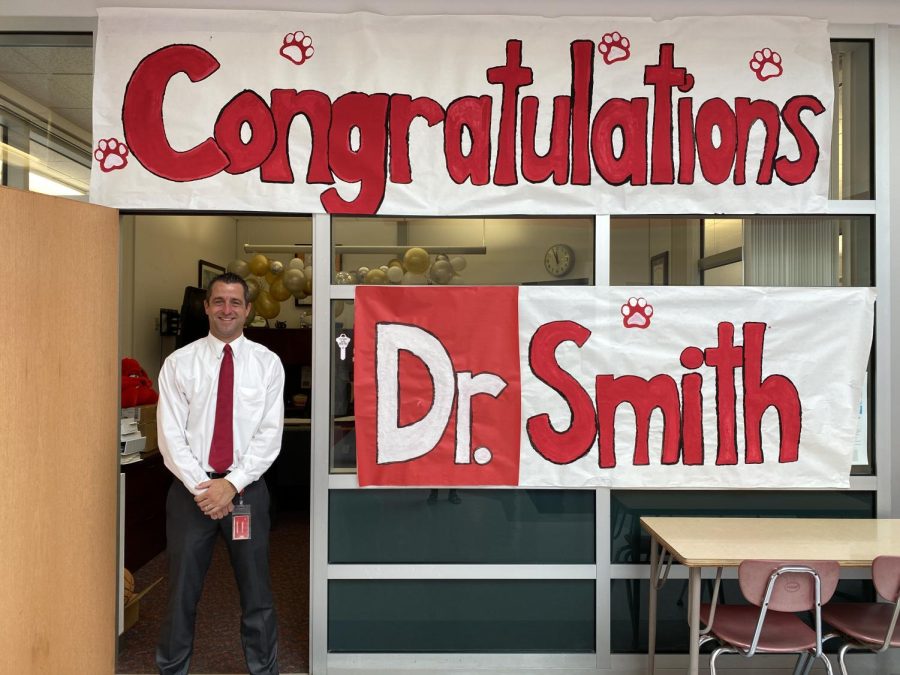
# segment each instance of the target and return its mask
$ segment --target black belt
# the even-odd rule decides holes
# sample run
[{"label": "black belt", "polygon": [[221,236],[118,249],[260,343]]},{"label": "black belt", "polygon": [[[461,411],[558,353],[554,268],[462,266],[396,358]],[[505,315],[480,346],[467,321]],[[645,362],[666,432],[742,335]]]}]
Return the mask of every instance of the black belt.
[{"label": "black belt", "polygon": [[228,473],[223,473],[207,472],[208,477],[211,479],[219,479],[226,478],[227,474]]}]

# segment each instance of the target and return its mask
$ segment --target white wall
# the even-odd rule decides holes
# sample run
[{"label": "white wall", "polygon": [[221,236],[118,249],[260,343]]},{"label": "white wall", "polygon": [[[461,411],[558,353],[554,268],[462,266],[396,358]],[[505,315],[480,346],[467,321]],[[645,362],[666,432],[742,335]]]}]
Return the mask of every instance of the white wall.
[{"label": "white wall", "polygon": [[[133,282],[131,303],[125,300],[124,305],[132,307],[122,315],[122,322],[130,322],[130,340],[121,345],[122,355],[136,358],[155,382],[162,361],[174,347],[174,337],[160,338],[156,324],[160,308],[172,308],[180,311],[185,286],[196,286],[198,281],[198,260],[204,260],[225,266],[234,255],[236,235],[235,218],[228,216],[136,216],[123,223],[123,230],[133,242]],[[123,267],[122,282],[124,288],[129,287],[128,270]]]},{"label": "white wall", "polygon": [[673,285],[699,285],[698,261],[700,254],[699,219],[654,217],[650,218],[611,218],[610,252],[610,279],[612,285],[648,285],[650,281],[650,258],[665,251],[669,251],[669,283]]}]

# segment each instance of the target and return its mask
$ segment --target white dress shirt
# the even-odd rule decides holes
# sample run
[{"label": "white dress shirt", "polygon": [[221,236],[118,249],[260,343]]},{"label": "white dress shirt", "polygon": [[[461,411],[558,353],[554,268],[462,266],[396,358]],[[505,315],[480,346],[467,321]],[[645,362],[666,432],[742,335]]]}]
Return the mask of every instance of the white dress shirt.
[{"label": "white dress shirt", "polygon": [[[195,487],[208,479],[207,472],[214,471],[208,462],[215,418],[219,373],[225,343],[209,334],[170,354],[164,364],[158,380],[160,394],[157,412],[158,443],[167,468],[195,495],[203,491]],[[239,491],[258,479],[270,466],[280,451],[283,427],[284,405],[283,399],[284,371],[279,357],[263,346],[248,340],[242,335],[231,342],[234,366],[234,399],[233,421],[234,459],[226,478]]]}]

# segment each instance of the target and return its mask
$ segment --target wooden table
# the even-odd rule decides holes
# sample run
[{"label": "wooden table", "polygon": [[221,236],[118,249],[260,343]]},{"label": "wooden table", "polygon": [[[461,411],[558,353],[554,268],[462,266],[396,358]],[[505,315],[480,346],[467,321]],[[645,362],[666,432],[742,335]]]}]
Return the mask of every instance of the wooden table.
[{"label": "wooden table", "polygon": [[657,592],[666,579],[661,574],[663,557],[669,554],[678,562],[689,568],[690,675],[697,675],[699,664],[699,636],[700,580],[702,567],[736,567],[745,559],[822,560],[836,560],[844,567],[869,567],[876,556],[884,554],[900,555],[900,520],[884,519],[664,517],[641,517],[641,525],[651,536],[651,563],[649,603],[648,673],[654,673]]}]

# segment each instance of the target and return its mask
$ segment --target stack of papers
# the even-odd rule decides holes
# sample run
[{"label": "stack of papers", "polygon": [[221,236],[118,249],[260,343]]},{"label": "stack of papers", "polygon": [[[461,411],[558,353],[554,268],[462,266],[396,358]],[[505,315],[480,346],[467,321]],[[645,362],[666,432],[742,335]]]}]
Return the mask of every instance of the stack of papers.
[{"label": "stack of papers", "polygon": [[127,464],[126,457],[131,461],[135,461],[140,458],[139,454],[144,448],[146,444],[146,439],[141,433],[138,427],[138,420],[133,417],[129,417],[123,416],[120,420],[120,450],[122,457],[122,462]]}]

